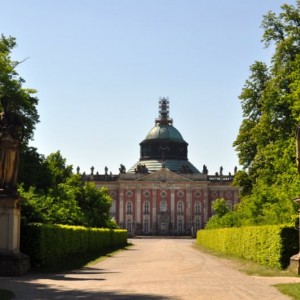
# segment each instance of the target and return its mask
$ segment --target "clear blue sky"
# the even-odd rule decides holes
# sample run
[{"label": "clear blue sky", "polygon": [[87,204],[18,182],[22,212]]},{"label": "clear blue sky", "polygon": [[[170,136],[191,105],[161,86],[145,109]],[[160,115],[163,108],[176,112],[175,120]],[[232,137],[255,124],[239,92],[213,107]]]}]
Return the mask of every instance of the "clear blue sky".
[{"label": "clear blue sky", "polygon": [[90,172],[90,167],[94,166],[96,171],[103,174],[105,166],[115,174],[122,162],[128,170],[139,158],[139,144],[154,125],[154,121],[158,114],[158,97],[170,97],[170,116],[174,121],[174,125],[189,144],[189,159],[200,171],[205,163],[210,173],[216,173],[222,165],[225,173],[232,172],[239,161],[232,144],[237,135],[242,118],[241,106],[238,97],[249,74],[249,66],[257,60],[268,62],[273,49],[265,49],[261,41],[263,31],[260,27],[263,15],[270,11],[279,12],[282,3],[295,4],[295,1],[267,0],[35,0],[2,0],[0,14],[0,32],[17,38],[18,47],[13,53],[13,59],[19,60],[28,59],[18,67],[18,73],[26,80],[25,87],[38,89],[40,122],[35,132],[35,138],[31,145],[37,147],[39,153],[47,155],[58,150],[75,168],[80,165],[81,171]]}]

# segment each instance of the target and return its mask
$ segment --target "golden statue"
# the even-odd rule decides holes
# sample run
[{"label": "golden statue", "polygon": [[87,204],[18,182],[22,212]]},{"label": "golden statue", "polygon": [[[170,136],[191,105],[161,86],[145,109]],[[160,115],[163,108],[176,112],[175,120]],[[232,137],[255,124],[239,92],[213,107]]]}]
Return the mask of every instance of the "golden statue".
[{"label": "golden statue", "polygon": [[10,106],[10,101],[4,97],[0,99],[2,105],[3,111],[0,115],[0,193],[9,194],[16,194],[17,182],[18,171],[19,155],[19,147],[21,142],[23,138],[23,128],[22,123],[19,116]]}]

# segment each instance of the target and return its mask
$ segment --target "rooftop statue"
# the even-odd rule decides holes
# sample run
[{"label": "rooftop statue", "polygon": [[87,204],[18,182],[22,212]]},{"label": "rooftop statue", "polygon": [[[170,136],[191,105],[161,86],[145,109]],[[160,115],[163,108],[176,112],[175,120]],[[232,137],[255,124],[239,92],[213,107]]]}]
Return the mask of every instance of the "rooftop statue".
[{"label": "rooftop statue", "polygon": [[0,193],[8,195],[16,195],[17,185],[18,168],[19,158],[19,147],[23,139],[24,134],[24,130],[23,123],[20,116],[10,107],[11,99],[3,96],[0,100],[3,110],[0,115]]},{"label": "rooftop statue", "polygon": [[120,164],[120,168],[119,169],[120,173],[126,173],[126,169],[124,165],[122,164]]}]

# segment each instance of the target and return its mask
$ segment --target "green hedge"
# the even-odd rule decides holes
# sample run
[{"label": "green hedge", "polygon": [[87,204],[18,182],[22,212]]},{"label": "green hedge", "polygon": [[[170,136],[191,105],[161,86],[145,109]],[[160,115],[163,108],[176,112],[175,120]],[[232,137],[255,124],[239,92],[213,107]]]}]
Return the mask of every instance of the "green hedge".
[{"label": "green hedge", "polygon": [[214,250],[238,257],[254,261],[262,265],[268,266],[272,268],[284,268],[288,266],[290,257],[298,252],[298,248],[299,244],[298,239],[298,232],[294,227],[286,226],[268,225],[270,226],[257,226],[234,228],[229,228],[205,230],[199,230],[197,233],[197,243],[206,248]]},{"label": "green hedge", "polygon": [[28,224],[22,229],[21,236],[21,251],[29,255],[33,265],[47,266],[57,262],[71,255],[84,255],[94,253],[100,253],[106,250],[125,246],[127,243],[127,230],[115,229],[91,228],[87,228],[79,226],[57,225],[50,225],[35,223]]}]

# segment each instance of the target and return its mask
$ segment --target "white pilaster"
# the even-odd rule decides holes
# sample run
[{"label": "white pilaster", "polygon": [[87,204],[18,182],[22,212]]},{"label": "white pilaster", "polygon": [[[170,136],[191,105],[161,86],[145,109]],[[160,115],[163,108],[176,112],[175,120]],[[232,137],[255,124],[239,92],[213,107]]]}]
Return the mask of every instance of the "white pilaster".
[{"label": "white pilaster", "polygon": [[204,223],[205,225],[208,219],[208,188],[207,188],[203,190],[204,196],[204,204],[203,217]]},{"label": "white pilaster", "polygon": [[141,223],[141,208],[142,210],[141,205],[141,192],[140,188],[136,187],[136,221],[137,223]]},{"label": "white pilaster", "polygon": [[120,223],[124,223],[124,217],[123,219],[124,213],[124,208],[123,193],[123,189],[120,188],[119,199],[119,221]]},{"label": "white pilaster", "polygon": [[172,230],[174,231],[175,225],[175,189],[171,189],[170,192],[170,207],[171,221],[173,228]]}]

